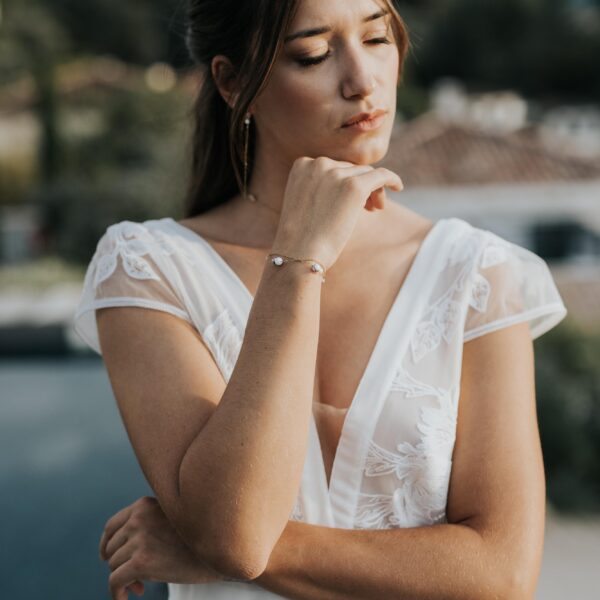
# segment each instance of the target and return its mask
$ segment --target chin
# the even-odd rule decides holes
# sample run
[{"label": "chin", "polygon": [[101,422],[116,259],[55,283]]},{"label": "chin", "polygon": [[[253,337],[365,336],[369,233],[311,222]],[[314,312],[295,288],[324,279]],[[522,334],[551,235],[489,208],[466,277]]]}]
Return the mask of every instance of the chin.
[{"label": "chin", "polygon": [[340,160],[352,162],[358,165],[370,165],[383,159],[387,153],[389,146],[389,140],[386,140],[385,143],[377,144],[373,144],[363,143],[362,146],[358,144],[354,147],[345,149],[339,153],[339,157],[331,157]]}]

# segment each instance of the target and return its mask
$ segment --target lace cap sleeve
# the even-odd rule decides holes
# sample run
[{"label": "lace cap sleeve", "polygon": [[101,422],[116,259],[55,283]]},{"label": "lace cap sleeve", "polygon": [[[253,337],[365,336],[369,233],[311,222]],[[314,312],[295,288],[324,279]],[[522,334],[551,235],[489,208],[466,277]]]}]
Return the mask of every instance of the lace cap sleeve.
[{"label": "lace cap sleeve", "polygon": [[532,339],[535,339],[555,326],[566,316],[567,312],[547,264],[541,257],[528,249],[508,241],[491,232],[487,231],[470,280],[469,303],[465,320],[464,338],[465,342],[490,332],[521,322],[528,322]]},{"label": "lace cap sleeve", "polygon": [[168,271],[174,268],[168,258],[173,249],[159,231],[151,231],[139,223],[124,221],[109,226],[100,239],[86,272],[81,296],[75,311],[73,326],[78,335],[98,354],[102,354],[99,342],[95,312],[97,308],[124,306],[135,306],[167,312],[193,323],[173,283],[176,279]]}]

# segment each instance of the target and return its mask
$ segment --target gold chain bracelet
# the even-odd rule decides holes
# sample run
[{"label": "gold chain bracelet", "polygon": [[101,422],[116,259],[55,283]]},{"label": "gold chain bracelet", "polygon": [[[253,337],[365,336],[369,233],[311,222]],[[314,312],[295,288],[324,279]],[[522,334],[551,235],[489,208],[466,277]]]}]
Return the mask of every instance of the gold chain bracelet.
[{"label": "gold chain bracelet", "polygon": [[310,267],[312,272],[318,273],[322,273],[322,281],[325,282],[325,270],[321,264],[317,261],[313,259],[301,259],[287,256],[279,254],[272,253],[267,255],[266,260],[271,259],[272,264],[276,266],[280,266],[287,262],[305,262],[310,263]]}]

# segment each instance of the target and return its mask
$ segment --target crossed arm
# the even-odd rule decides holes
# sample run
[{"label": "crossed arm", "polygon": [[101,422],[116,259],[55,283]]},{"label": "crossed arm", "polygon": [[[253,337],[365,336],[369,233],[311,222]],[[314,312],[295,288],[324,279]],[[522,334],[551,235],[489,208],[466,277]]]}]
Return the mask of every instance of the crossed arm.
[{"label": "crossed arm", "polygon": [[285,597],[300,600],[365,600],[380,599],[409,600],[464,599],[483,600],[487,598],[516,600],[527,597],[521,587],[523,583],[515,577],[512,581],[506,577],[506,565],[501,564],[501,557],[495,555],[492,546],[473,528],[460,524],[444,524],[426,527],[384,530],[361,530],[337,529],[290,521],[274,550],[265,571],[253,581],[262,587]]},{"label": "crossed arm", "polygon": [[353,530],[329,528],[290,521],[272,552],[266,569],[254,582],[280,595],[301,600],[371,599],[420,600],[463,599],[530,600],[534,597],[541,564],[545,515],[545,480],[535,406],[533,347],[527,324],[518,324],[467,342],[464,347],[457,436],[454,451],[447,510],[448,523],[431,526],[382,530]]},{"label": "crossed arm", "polygon": [[[370,598],[425,599],[529,600],[533,598],[541,564],[545,513],[545,480],[535,403],[533,346],[527,324],[522,322],[464,343],[456,441],[454,447],[446,513],[447,523],[433,526],[379,530],[338,529],[288,521],[273,546],[255,548],[256,555],[268,557],[263,568],[251,576],[255,583],[285,597],[304,599]],[[144,576],[144,560],[128,541],[125,528],[120,529],[130,512],[126,510],[113,519],[106,536],[112,574],[110,582],[112,590]],[[194,574],[200,571],[201,555],[197,558],[184,548],[184,555]],[[182,561],[168,563],[165,571],[170,578]],[[251,557],[242,557],[243,561],[259,562]],[[178,581],[161,578],[155,580]]]}]

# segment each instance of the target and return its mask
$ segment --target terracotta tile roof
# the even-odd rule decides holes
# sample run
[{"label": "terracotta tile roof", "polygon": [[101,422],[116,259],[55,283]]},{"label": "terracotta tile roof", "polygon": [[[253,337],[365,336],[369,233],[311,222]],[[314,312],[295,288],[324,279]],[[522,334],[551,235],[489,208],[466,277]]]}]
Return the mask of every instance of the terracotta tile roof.
[{"label": "terracotta tile roof", "polygon": [[559,150],[553,151],[527,135],[516,133],[499,133],[482,130],[470,125],[440,120],[432,111],[410,121],[397,123],[393,133],[387,155],[376,165],[388,168],[400,174],[406,186],[439,186],[502,183],[564,181],[600,178],[600,158],[595,160],[566,155]]}]

